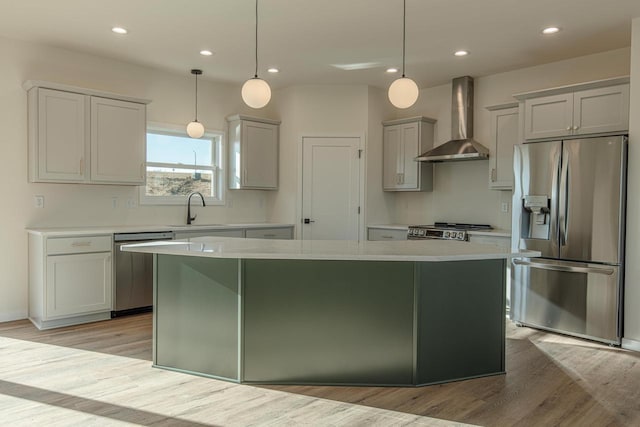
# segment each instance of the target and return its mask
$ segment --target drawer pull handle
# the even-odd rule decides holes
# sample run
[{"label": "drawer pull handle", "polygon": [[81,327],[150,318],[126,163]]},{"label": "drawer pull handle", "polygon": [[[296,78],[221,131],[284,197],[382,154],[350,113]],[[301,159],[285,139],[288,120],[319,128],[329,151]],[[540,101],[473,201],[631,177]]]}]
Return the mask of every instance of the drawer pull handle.
[{"label": "drawer pull handle", "polygon": [[383,235],[380,237],[387,239],[391,239],[394,237],[390,235]]},{"label": "drawer pull handle", "polygon": [[91,242],[89,241],[83,241],[79,242],[74,242],[70,245],[73,247],[86,247],[91,246]]},{"label": "drawer pull handle", "polygon": [[272,233],[270,234],[265,234],[262,236],[267,237],[274,237],[277,235]]}]

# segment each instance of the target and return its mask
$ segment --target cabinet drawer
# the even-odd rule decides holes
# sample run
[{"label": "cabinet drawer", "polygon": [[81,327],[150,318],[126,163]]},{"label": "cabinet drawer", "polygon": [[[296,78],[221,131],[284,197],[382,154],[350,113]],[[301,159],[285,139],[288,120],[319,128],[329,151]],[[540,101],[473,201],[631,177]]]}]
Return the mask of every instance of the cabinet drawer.
[{"label": "cabinet drawer", "polygon": [[175,231],[175,239],[188,239],[200,237],[244,237],[244,229],[211,229],[209,230],[203,230],[181,231]]},{"label": "cabinet drawer", "polygon": [[492,245],[497,246],[501,248],[506,249],[510,248],[511,242],[510,237],[502,237],[480,236],[473,236],[473,235],[469,237],[469,241],[473,243]]},{"label": "cabinet drawer", "polygon": [[368,240],[373,241],[403,240],[407,240],[408,230],[388,229],[384,229],[368,228]]},{"label": "cabinet drawer", "polygon": [[47,255],[64,254],[98,252],[112,252],[112,240],[111,235],[106,235],[104,236],[87,236],[65,237],[52,237],[47,239],[46,249]]},{"label": "cabinet drawer", "polygon": [[269,229],[246,229],[246,237],[249,238],[275,239],[292,239],[292,228],[273,228]]}]

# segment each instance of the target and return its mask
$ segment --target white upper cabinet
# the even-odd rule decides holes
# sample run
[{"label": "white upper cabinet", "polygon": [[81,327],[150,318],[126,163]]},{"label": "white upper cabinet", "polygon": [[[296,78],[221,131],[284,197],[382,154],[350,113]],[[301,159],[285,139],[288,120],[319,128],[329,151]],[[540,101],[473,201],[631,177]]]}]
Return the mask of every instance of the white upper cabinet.
[{"label": "white upper cabinet", "polygon": [[433,147],[434,124],[435,120],[424,117],[411,117],[413,118],[402,119],[383,122],[383,190],[388,191],[431,191],[433,184],[433,168],[432,163],[414,161],[419,155]]},{"label": "white upper cabinet", "polygon": [[532,99],[525,100],[525,139],[531,139],[546,138],[571,135],[572,131],[573,115],[573,94],[564,94]]},{"label": "white upper cabinet", "polygon": [[514,102],[487,107],[490,111],[491,121],[491,153],[489,158],[490,166],[489,186],[491,189],[508,190],[513,188],[513,146],[519,142],[519,111],[518,104]]},{"label": "white upper cabinet", "polygon": [[145,183],[146,138],[146,104],[150,101],[53,83],[28,81],[23,86],[28,92],[29,124],[29,180],[35,182],[82,183],[141,185]]},{"label": "white upper cabinet", "polygon": [[522,103],[524,114],[524,140],[532,140],[593,134],[603,134],[627,131],[629,126],[629,87],[628,78],[617,78],[515,95]]},{"label": "white upper cabinet", "polygon": [[141,104],[97,97],[91,97],[91,178],[92,182],[116,183],[142,185],[145,181],[146,139],[146,106]]},{"label": "white upper cabinet", "polygon": [[586,134],[625,131],[629,129],[629,106],[630,88],[629,84],[608,87],[582,91],[574,93],[573,132],[576,135],[582,135]]},{"label": "white upper cabinet", "polygon": [[229,189],[255,189],[274,190],[278,189],[279,134],[279,121],[236,115],[228,118],[229,126]]},{"label": "white upper cabinet", "polygon": [[88,126],[86,119],[89,111],[85,96],[80,94],[44,89],[30,91],[29,99],[30,177],[32,181],[46,180],[72,182],[82,182],[87,180],[85,162],[87,153],[85,141],[87,136]]}]

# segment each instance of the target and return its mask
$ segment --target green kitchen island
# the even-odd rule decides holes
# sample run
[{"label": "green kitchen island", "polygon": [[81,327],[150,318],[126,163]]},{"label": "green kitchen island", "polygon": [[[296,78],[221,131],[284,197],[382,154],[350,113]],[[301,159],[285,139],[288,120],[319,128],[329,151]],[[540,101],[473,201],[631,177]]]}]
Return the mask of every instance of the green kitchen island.
[{"label": "green kitchen island", "polygon": [[154,253],[153,365],[157,367],[242,383],[417,386],[505,373],[505,282],[507,261],[514,257],[534,257],[540,254],[532,251],[513,253],[494,246],[441,240],[381,242],[274,240],[205,237],[182,241],[156,242],[123,246],[125,251]]}]

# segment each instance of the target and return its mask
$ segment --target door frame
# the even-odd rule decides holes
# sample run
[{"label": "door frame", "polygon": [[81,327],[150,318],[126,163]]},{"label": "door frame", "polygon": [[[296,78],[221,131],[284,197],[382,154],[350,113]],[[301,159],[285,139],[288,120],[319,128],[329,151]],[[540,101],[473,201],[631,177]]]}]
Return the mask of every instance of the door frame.
[{"label": "door frame", "polygon": [[303,160],[304,138],[358,138],[359,142],[358,147],[362,154],[360,159],[359,176],[359,199],[360,213],[358,227],[358,241],[366,240],[366,226],[365,222],[366,212],[366,158],[367,153],[365,149],[366,143],[366,137],[364,132],[360,133],[318,133],[302,132],[298,138],[297,153],[298,161],[296,207],[295,221],[298,226],[295,229],[295,238],[299,240],[302,236],[302,216],[303,194]]}]

